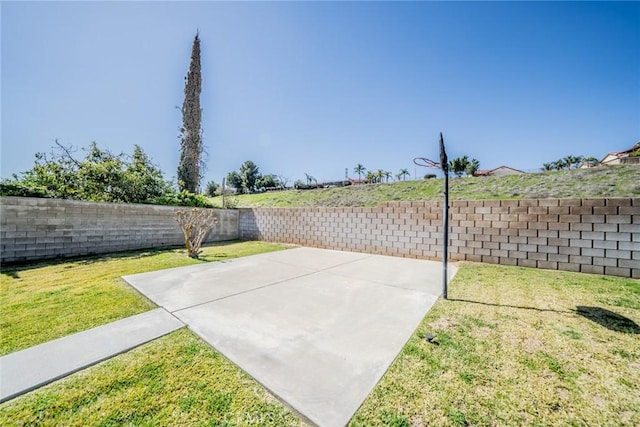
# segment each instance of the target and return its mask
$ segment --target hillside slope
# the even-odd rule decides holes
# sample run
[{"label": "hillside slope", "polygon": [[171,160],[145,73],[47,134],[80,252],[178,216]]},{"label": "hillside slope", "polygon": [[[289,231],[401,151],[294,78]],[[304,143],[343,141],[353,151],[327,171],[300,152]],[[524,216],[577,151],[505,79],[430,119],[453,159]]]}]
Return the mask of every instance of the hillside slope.
[{"label": "hillside slope", "polygon": [[[550,198],[640,197],[640,166],[629,165],[596,168],[499,177],[480,177],[450,178],[450,200],[513,199]],[[381,202],[396,201],[438,200],[442,198],[443,179],[432,179],[421,181],[411,181],[382,184],[355,185],[346,187],[310,190],[289,190],[237,196],[233,197],[238,207],[300,207],[323,206],[374,206]],[[221,205],[220,196],[212,199],[214,204]]]}]

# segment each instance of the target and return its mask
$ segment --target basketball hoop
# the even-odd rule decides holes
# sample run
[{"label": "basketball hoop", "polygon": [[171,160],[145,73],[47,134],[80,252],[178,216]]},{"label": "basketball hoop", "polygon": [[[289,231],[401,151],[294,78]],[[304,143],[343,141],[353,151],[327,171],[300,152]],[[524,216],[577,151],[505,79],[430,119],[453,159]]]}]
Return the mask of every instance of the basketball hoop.
[{"label": "basketball hoop", "polygon": [[414,165],[415,163],[418,167],[419,166],[430,168],[435,168],[439,169],[441,168],[440,163],[434,161],[423,157],[418,157],[413,159]]}]

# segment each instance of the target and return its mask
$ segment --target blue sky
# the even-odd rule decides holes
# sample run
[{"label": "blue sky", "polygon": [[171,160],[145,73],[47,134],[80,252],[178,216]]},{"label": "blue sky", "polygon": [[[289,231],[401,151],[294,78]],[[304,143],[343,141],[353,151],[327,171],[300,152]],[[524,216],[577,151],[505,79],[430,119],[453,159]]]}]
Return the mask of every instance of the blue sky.
[{"label": "blue sky", "polygon": [[86,146],[92,141],[115,152],[132,152],[134,143],[140,145],[169,178],[175,177],[179,153],[180,111],[193,38],[198,28],[202,42],[203,128],[208,157],[204,182],[220,179],[247,159],[255,162],[263,173],[277,173],[296,181],[308,173],[320,180],[340,179],[359,162],[371,170],[383,169],[396,173],[403,167],[421,176],[429,171],[413,167],[414,156],[437,158],[438,133],[443,131],[450,158],[464,154],[479,159],[483,169],[504,165],[529,170],[570,154],[601,157],[607,152],[627,149],[640,139],[640,3],[542,2],[346,2],[316,3],[263,2],[1,2],[1,176],[30,169],[35,151],[50,151],[54,139],[76,146]]}]

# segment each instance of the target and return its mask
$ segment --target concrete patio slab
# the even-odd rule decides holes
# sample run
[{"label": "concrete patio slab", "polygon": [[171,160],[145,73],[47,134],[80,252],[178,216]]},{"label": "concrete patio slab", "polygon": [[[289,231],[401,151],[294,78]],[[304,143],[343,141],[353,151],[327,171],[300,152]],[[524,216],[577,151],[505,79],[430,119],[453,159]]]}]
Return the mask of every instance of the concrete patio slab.
[{"label": "concrete patio slab", "polygon": [[[308,248],[297,248],[219,263],[213,263],[141,275],[128,276],[124,279],[160,305],[173,307],[172,313],[196,333],[308,420],[320,426],[342,426],[346,424],[387,369],[439,295],[441,286],[441,264],[427,261]],[[451,275],[456,269],[450,265]]]},{"label": "concrete patio slab", "polygon": [[[371,256],[357,262],[351,263],[346,263],[331,269],[332,273],[348,277],[357,278],[383,284],[430,293],[436,297],[442,294],[442,263],[414,259],[386,256]],[[448,277],[452,278],[455,273],[455,269],[448,268]],[[425,280],[429,282],[428,287]]]},{"label": "concrete patio slab", "polygon": [[258,256],[253,256],[216,263],[209,263],[126,276],[122,278],[157,304],[171,312],[237,294],[292,278],[302,276],[313,273],[314,269],[283,263],[274,264],[271,259]]},{"label": "concrete patio slab", "polygon": [[66,376],[92,365],[174,331],[185,326],[180,321],[160,307],[154,310],[61,338],[0,357],[0,403]]}]

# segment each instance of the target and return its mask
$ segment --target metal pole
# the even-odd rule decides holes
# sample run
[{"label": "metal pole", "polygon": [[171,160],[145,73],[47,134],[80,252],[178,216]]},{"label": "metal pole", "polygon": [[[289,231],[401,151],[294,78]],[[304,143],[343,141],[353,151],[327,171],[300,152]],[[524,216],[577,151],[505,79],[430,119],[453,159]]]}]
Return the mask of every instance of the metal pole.
[{"label": "metal pole", "polygon": [[225,203],[225,177],[223,177],[222,182],[222,193],[221,191],[222,199],[222,207],[223,209],[226,208]]},{"label": "metal pole", "polygon": [[444,179],[444,197],[443,226],[444,230],[443,235],[444,242],[443,253],[443,289],[442,294],[444,299],[447,300],[447,287],[448,275],[447,271],[448,259],[448,247],[449,232],[448,198],[448,171],[446,171]]},{"label": "metal pole", "polygon": [[442,133],[440,133],[440,162],[442,170],[444,174],[444,196],[443,219],[443,284],[442,293],[443,299],[447,300],[447,287],[448,275],[447,271],[448,257],[448,234],[449,229],[448,200],[448,190],[449,186],[448,181],[448,160],[445,149]]}]

